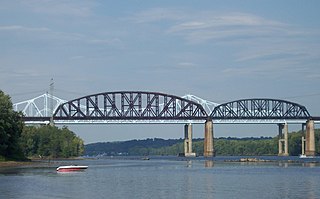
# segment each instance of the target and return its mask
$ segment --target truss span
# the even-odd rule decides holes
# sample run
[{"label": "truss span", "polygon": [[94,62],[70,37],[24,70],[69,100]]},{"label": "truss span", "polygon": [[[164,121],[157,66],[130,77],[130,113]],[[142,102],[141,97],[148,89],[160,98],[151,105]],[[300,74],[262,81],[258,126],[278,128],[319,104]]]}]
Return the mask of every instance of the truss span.
[{"label": "truss span", "polygon": [[263,120],[278,119],[306,119],[310,118],[310,114],[305,107],[296,103],[291,102],[283,100],[271,99],[244,99],[240,100],[234,101],[222,104],[216,107],[210,115],[214,119],[232,119],[236,120],[249,119],[259,119]]},{"label": "truss span", "polygon": [[21,111],[25,117],[36,118],[40,118],[50,117],[55,110],[62,104],[66,102],[66,100],[61,99],[52,95],[46,93],[32,99],[20,102],[13,104],[13,107],[15,111]]},{"label": "truss span", "polygon": [[130,91],[121,91],[117,92],[108,92],[90,95],[69,101],[60,105],[55,112],[53,116],[55,120],[191,120],[206,119],[208,115],[202,106],[195,102],[177,96],[154,92]]}]

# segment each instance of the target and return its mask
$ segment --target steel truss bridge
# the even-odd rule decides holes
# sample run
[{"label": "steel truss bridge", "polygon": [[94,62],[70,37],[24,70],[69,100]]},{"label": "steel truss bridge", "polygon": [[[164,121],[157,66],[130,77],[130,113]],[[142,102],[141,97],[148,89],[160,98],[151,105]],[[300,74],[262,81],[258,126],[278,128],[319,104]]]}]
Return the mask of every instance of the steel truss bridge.
[{"label": "steel truss bridge", "polygon": [[115,92],[107,92],[90,95],[67,101],[54,96],[47,93],[32,99],[17,103],[13,105],[14,110],[21,111],[24,115],[25,122],[29,124],[45,124],[50,122],[51,117],[56,124],[86,124],[123,123],[203,123],[208,120],[212,120],[217,123],[304,123],[309,119],[320,120],[320,117],[312,117],[304,106],[293,102],[276,99],[266,99],[262,98],[244,99],[234,101],[220,104],[205,100],[193,95],[187,95],[180,97],[173,95],[157,92],[135,91],[119,91]]}]

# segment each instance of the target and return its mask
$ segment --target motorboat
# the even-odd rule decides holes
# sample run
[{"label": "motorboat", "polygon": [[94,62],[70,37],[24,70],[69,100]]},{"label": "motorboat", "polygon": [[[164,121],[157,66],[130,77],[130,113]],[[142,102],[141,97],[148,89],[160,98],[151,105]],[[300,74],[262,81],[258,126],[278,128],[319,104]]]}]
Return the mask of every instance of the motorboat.
[{"label": "motorboat", "polygon": [[300,154],[299,158],[306,158],[308,157],[304,154]]},{"label": "motorboat", "polygon": [[316,158],[316,156],[308,156],[304,154],[302,154],[298,157],[302,159],[309,159]]},{"label": "motorboat", "polygon": [[71,165],[67,165],[69,166],[59,166],[56,170],[59,172],[70,172],[79,171],[83,171],[89,167],[87,166]]}]

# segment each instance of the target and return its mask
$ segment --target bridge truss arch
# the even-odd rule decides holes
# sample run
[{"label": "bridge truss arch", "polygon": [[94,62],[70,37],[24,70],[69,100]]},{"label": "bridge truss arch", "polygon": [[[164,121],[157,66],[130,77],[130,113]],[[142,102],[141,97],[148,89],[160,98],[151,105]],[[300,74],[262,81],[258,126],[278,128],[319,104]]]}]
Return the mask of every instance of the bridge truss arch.
[{"label": "bridge truss arch", "polygon": [[55,121],[57,120],[100,121],[126,121],[130,120],[135,121],[142,121],[177,120],[204,120],[209,116],[200,104],[184,98],[172,95],[157,92],[135,91],[117,91],[115,92],[107,92],[90,95],[75,99],[61,104],[56,110],[53,116]]},{"label": "bridge truss arch", "polygon": [[51,115],[59,106],[67,101],[47,93],[46,93],[31,99],[27,100],[13,104],[13,109],[16,111],[21,111],[25,117],[35,118],[39,118],[44,117],[42,118],[50,117]]},{"label": "bridge truss arch", "polygon": [[305,120],[310,118],[310,115],[305,106],[292,102],[283,100],[273,99],[253,98],[255,99],[243,99],[225,103],[218,106],[214,109],[210,115],[211,118],[215,120],[227,119],[232,120]]}]

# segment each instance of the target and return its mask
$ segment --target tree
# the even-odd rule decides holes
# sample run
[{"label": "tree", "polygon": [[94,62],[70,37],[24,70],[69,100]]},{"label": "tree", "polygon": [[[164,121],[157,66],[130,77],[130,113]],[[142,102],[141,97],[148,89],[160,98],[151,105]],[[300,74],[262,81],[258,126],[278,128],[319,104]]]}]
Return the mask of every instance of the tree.
[{"label": "tree", "polygon": [[82,155],[84,151],[84,144],[82,139],[78,137],[71,131],[66,127],[60,129],[57,127],[47,125],[49,126],[44,126],[34,127],[28,126],[24,128],[21,138],[20,143],[23,149],[24,154],[29,157],[38,157],[65,158],[74,157]]},{"label": "tree", "polygon": [[0,156],[7,158],[15,159],[19,159],[24,158],[19,144],[19,138],[22,132],[22,131],[24,124],[21,118],[22,118],[22,113],[15,112],[13,109],[12,103],[10,97],[0,90]]}]

